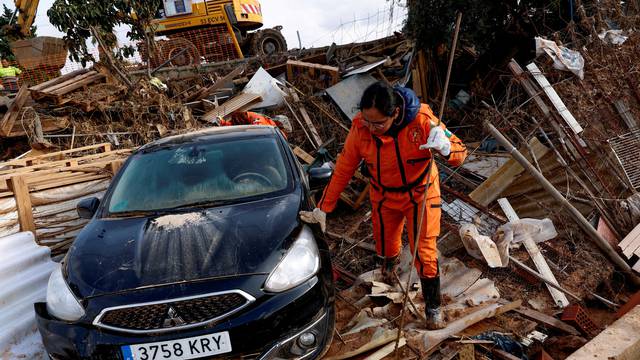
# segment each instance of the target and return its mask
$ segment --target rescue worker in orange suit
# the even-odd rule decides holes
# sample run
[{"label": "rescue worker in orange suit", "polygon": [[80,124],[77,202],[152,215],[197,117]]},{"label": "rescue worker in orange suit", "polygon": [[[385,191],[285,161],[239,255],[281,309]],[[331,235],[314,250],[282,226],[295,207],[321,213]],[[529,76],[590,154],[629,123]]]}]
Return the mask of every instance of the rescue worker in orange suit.
[{"label": "rescue worker in orange suit", "polygon": [[340,195],[363,159],[369,174],[371,186],[370,197],[372,208],[372,221],[377,253],[383,260],[382,272],[388,279],[393,270],[402,248],[401,237],[405,222],[412,251],[424,200],[426,196],[426,211],[423,215],[423,219],[415,265],[421,280],[421,285],[426,307],[427,328],[434,329],[445,327],[441,310],[439,267],[437,257],[436,240],[440,232],[441,204],[438,170],[434,163],[431,173],[427,174],[432,154],[440,153],[451,166],[461,166],[467,155],[466,146],[442,124],[438,126],[439,121],[429,106],[421,103],[413,91],[402,87],[393,88],[381,81],[366,88],[360,103],[360,112],[354,118],[343,149],[338,159],[333,176],[314,212],[301,212],[301,217],[305,222],[318,223],[325,228],[326,214],[334,210]]},{"label": "rescue worker in orange suit", "polygon": [[283,135],[287,138],[285,132],[292,132],[291,126],[286,116],[280,115],[276,116],[274,120],[258,113],[246,111],[248,112],[238,112],[231,114],[231,120],[219,119],[218,122],[219,126],[249,125],[262,125],[273,126],[280,129]]}]

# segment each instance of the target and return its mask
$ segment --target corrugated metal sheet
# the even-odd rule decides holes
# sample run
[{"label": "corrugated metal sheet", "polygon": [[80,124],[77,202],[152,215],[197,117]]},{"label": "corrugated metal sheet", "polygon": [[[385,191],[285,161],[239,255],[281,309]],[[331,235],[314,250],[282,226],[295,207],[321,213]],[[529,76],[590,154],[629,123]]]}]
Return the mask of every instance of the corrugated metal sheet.
[{"label": "corrugated metal sheet", "polygon": [[[549,193],[541,187],[539,183],[528,173],[525,171],[504,191],[499,196],[508,198],[514,209],[521,218],[539,218],[548,217],[550,210],[558,210],[560,209],[557,203]],[[538,160],[543,174],[563,195],[581,193],[579,184],[567,174],[566,170],[559,164],[554,153],[551,152]],[[569,196],[568,199],[583,215],[589,214],[593,209],[593,204],[577,201]]]},{"label": "corrugated metal sheet", "polygon": [[47,284],[50,274],[54,267],[54,263],[51,259],[49,248],[37,245],[32,232],[23,232],[9,236],[0,238],[0,295],[0,354],[4,353],[13,344],[19,341],[26,335],[32,332],[35,327],[35,317],[33,303],[45,300]]}]

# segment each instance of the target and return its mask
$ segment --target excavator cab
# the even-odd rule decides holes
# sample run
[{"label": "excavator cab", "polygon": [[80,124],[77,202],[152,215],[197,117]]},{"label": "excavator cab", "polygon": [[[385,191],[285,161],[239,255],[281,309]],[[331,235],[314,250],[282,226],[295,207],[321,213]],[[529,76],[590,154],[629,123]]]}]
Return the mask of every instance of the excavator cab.
[{"label": "excavator cab", "polygon": [[[263,26],[261,3],[257,0],[163,0],[163,8],[159,10],[158,17],[152,25],[156,35],[161,36],[166,36],[169,40],[159,40],[158,45],[160,59],[171,59],[170,63],[175,66],[192,65],[205,61],[210,62],[223,61],[242,58],[246,55],[270,55],[287,50],[286,42],[279,28],[256,30]],[[153,65],[159,61],[152,59]],[[141,51],[146,54],[145,49]]]}]

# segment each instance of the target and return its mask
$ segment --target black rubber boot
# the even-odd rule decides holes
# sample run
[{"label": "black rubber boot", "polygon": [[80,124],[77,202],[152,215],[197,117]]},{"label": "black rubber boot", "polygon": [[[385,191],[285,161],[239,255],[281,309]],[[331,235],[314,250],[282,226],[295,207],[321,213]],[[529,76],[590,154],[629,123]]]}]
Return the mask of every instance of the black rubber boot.
[{"label": "black rubber boot", "polygon": [[395,281],[395,269],[398,263],[399,255],[394,257],[378,257],[382,260],[381,271],[384,282],[390,285]]},{"label": "black rubber boot", "polygon": [[426,325],[429,330],[435,330],[444,328],[445,326],[444,318],[441,309],[440,277],[436,276],[435,278],[421,278],[421,287],[426,306],[425,310],[426,320]]}]

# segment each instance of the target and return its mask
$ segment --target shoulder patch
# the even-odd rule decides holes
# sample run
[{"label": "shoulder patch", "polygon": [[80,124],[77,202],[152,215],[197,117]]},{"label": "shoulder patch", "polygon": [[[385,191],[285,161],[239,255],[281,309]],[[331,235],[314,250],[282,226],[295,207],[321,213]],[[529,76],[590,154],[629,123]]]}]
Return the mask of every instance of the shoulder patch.
[{"label": "shoulder patch", "polygon": [[422,144],[425,142],[424,137],[424,130],[419,126],[414,126],[409,129],[408,133],[409,139],[410,142],[416,144]]}]

